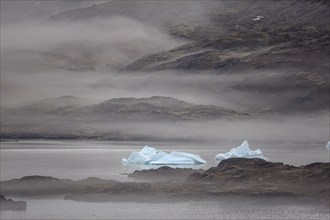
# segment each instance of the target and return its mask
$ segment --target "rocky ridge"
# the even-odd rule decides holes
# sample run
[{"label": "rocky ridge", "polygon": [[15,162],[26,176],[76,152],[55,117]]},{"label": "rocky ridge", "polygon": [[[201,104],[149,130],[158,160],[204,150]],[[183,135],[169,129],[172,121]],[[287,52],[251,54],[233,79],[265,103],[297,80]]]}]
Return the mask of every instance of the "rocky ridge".
[{"label": "rocky ridge", "polygon": [[125,130],[126,133],[119,129],[109,127],[108,124],[121,123],[151,123],[159,122],[168,123],[208,121],[219,119],[232,120],[236,120],[251,117],[248,114],[224,108],[214,105],[202,105],[185,102],[171,97],[155,96],[148,98],[115,98],[96,104],[90,105],[85,99],[69,96],[65,96],[52,99],[47,99],[13,108],[1,108],[1,114],[2,118],[1,123],[1,138],[5,139],[16,138],[41,138],[68,139],[95,138],[115,140],[149,140],[148,134],[130,134]]},{"label": "rocky ridge", "polygon": [[[143,178],[145,182],[121,182],[110,180],[104,180],[96,178],[90,178],[78,181],[66,180],[62,180],[50,177],[31,176],[18,179],[1,182],[1,192],[7,195],[33,196],[48,195],[65,195],[65,199],[88,201],[121,201],[141,199],[148,201],[161,198],[168,200],[188,198],[201,199],[213,199],[228,195],[245,196],[279,196],[320,198],[328,202],[330,198],[330,187],[329,183],[330,175],[330,163],[314,163],[307,165],[298,167],[270,162],[260,159],[231,158],[220,162],[218,166],[209,169],[205,171],[192,172],[191,169],[177,169],[166,167],[162,167],[155,170],[148,170],[136,171],[128,176],[132,178]],[[149,179],[153,181],[146,182]]]},{"label": "rocky ridge", "polygon": [[[64,21],[82,21],[86,19],[100,18],[111,18],[117,16],[123,16],[153,25],[176,38],[187,40],[184,44],[178,47],[147,54],[129,63],[122,69],[122,73],[137,72],[153,72],[160,75],[160,71],[181,71],[187,74],[205,74],[210,73],[219,75],[244,73],[244,76],[239,76],[236,83],[228,88],[229,91],[257,94],[259,100],[264,100],[261,104],[256,106],[246,103],[235,95],[230,96],[230,101],[238,104],[242,104],[253,112],[312,112],[327,111],[329,107],[325,104],[328,100],[329,81],[328,77],[330,53],[330,28],[328,20],[330,12],[330,6],[327,1],[319,0],[295,0],[286,2],[271,0],[266,3],[257,0],[249,1],[241,0],[237,1],[215,1],[177,2],[147,3],[148,7],[142,3],[112,1],[92,7],[77,9],[55,15],[50,19]],[[211,93],[218,94],[218,86]],[[285,91],[285,95],[281,95],[281,91]]]}]

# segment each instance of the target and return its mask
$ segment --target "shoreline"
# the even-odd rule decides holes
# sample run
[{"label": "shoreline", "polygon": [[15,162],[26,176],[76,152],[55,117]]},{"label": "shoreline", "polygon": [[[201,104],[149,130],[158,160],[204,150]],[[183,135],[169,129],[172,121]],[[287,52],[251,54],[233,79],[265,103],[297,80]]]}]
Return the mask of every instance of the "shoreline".
[{"label": "shoreline", "polygon": [[179,168],[172,168],[164,166],[155,169],[136,171],[127,176],[133,180],[128,182],[122,182],[115,180],[108,180],[92,177],[76,181],[69,179],[60,179],[48,176],[29,176],[18,179],[14,179],[6,181],[1,181],[1,194],[7,197],[18,197],[35,198],[47,196],[57,196],[62,195],[65,200],[100,202],[123,202],[127,201],[146,202],[169,201],[167,202],[194,200],[215,200],[227,197],[274,198],[291,198],[294,200],[307,200],[323,201],[329,204],[330,194],[330,163],[321,163],[319,162],[297,167],[280,163],[267,162],[261,159],[252,159],[234,158],[221,161],[218,166],[205,170],[198,170]]}]

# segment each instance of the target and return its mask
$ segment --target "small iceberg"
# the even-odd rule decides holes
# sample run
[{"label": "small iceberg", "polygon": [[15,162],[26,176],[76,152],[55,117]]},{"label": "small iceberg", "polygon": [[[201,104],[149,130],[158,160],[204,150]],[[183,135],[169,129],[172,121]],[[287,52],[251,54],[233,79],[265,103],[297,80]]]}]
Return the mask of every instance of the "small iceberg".
[{"label": "small iceberg", "polygon": [[268,160],[267,158],[262,155],[262,151],[259,149],[252,151],[249,147],[249,145],[247,141],[243,141],[241,145],[235,148],[232,148],[229,152],[222,154],[218,154],[215,156],[215,160],[219,160],[219,161],[231,158],[258,158],[266,160]]},{"label": "small iceberg", "polygon": [[326,145],[326,147],[329,151],[330,149],[330,141],[328,141]]},{"label": "small iceberg", "polygon": [[146,146],[140,151],[135,151],[131,153],[131,154],[127,159],[123,158],[122,161],[124,163],[138,164],[153,165],[187,165],[204,164],[207,162],[199,156],[199,155],[182,152],[173,151],[169,154],[163,151],[159,151],[154,148]]}]

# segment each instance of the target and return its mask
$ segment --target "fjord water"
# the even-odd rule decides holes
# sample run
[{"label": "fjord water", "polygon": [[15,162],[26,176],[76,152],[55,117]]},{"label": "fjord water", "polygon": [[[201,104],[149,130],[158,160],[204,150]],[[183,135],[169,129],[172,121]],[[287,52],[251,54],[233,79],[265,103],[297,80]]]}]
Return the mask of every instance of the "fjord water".
[{"label": "fjord water", "polygon": [[221,201],[190,201],[174,203],[145,203],[123,202],[110,202],[102,203],[80,202],[57,199],[46,199],[44,200],[27,200],[27,211],[5,211],[1,212],[1,219],[194,219],[198,220],[205,219],[242,219],[246,220],[251,219],[304,219],[329,219],[329,209],[324,205],[312,205],[288,203],[286,202],[273,204],[263,200],[257,202],[245,200],[227,202],[227,200]]},{"label": "fjord water", "polygon": [[[95,177],[107,179],[127,180],[127,173],[140,169],[156,168],[159,166],[145,166],[123,165],[121,162],[122,158],[127,158],[133,150],[140,150],[145,144],[169,152],[173,150],[197,154],[207,161],[206,165],[189,166],[198,169],[207,169],[218,164],[218,162],[214,160],[214,156],[219,153],[224,153],[241,144],[239,141],[214,144],[197,143],[153,143],[125,142],[85,141],[35,141],[1,142],[0,159],[1,171],[0,176],[2,181],[30,175],[40,175],[77,180],[89,177]],[[273,162],[281,162],[292,165],[303,165],[315,162],[329,162],[329,155],[324,144],[320,143],[310,144],[303,144],[283,142],[264,143],[250,142],[252,151],[259,147],[263,151],[264,155]]]},{"label": "fjord water", "polygon": [[[1,181],[17,178],[29,175],[40,175],[77,180],[93,176],[105,179],[114,179],[122,181],[132,181],[127,178],[127,174],[137,169],[157,168],[157,166],[126,166],[121,164],[121,159],[129,156],[132,151],[141,149],[146,144],[168,152],[175,150],[198,154],[209,163],[192,167],[205,169],[216,166],[218,162],[214,161],[214,156],[218,153],[223,153],[239,145],[239,141],[214,144],[162,143],[156,143],[89,141],[41,141],[1,142],[0,158],[1,176]],[[103,203],[97,203],[68,201],[61,198],[33,199],[19,198],[27,201],[28,206],[26,211],[1,211],[1,219],[134,219],[138,217],[142,219],[266,219],[329,219],[329,209],[326,205],[285,203],[275,205],[270,202],[258,202],[246,200],[237,202],[219,201],[189,201],[174,203],[139,203],[129,202],[115,203],[111,202]],[[315,162],[329,162],[329,154],[323,143],[307,144],[280,142],[265,143],[251,142],[251,149],[260,148],[271,161],[278,161],[294,165],[302,165]]]}]

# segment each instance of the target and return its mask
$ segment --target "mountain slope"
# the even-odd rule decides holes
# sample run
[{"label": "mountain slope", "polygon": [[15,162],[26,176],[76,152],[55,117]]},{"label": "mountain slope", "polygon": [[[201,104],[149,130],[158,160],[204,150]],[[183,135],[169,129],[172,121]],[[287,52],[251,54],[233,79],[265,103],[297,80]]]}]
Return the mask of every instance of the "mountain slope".
[{"label": "mountain slope", "polygon": [[116,98],[93,105],[87,105],[88,100],[83,99],[71,96],[65,96],[61,97],[42,100],[15,108],[6,109],[6,115],[16,117],[21,116],[25,117],[34,116],[41,116],[68,117],[81,120],[90,120],[103,118],[106,120],[115,120],[124,121],[124,119],[143,121],[144,119],[149,120],[206,120],[224,117],[233,117],[247,115],[242,113],[212,105],[198,105],[186,102],[170,97],[155,96],[148,98]]},{"label": "mountain slope", "polygon": [[233,120],[248,118],[249,115],[231,110],[212,105],[198,105],[186,102],[169,97],[164,97],[156,96],[148,98],[117,98],[106,101],[99,104],[82,106],[74,97],[68,96],[44,100],[15,108],[6,109],[2,109],[1,115],[3,120],[1,120],[1,138],[93,138],[114,139],[118,140],[129,139],[149,138],[153,135],[160,139],[154,132],[152,127],[147,124],[169,125],[184,122],[206,122],[218,119]]},{"label": "mountain slope", "polygon": [[[265,5],[263,1],[226,1],[213,3],[213,9],[209,9],[209,19],[213,22],[207,27],[203,27],[211,30],[197,34],[184,34],[195,41],[170,51],[164,51],[153,55],[149,55],[129,65],[126,69],[133,70],[189,69],[187,70],[214,69],[221,71],[224,69],[231,69],[238,66],[235,70],[245,68],[253,69],[258,68],[274,68],[281,69],[286,68],[311,69],[317,66],[324,71],[327,66],[322,67],[330,59],[329,47],[330,37],[329,39],[330,24],[327,22],[330,15],[329,3],[321,1],[290,1],[284,2],[269,0]],[[184,27],[180,26],[176,26],[171,30],[179,36]],[[307,64],[303,58],[308,54],[311,60]],[[218,25],[218,29],[214,27]],[[215,29],[210,33],[213,28]]]},{"label": "mountain slope", "polygon": [[[189,40],[189,42],[179,47],[148,54],[126,65],[121,71],[126,72],[153,72],[160,75],[159,71],[180,71],[186,74],[205,74],[209,73],[221,75],[228,74],[240,74],[234,83],[225,89],[229,94],[227,99],[236,104],[241,104],[247,111],[255,113],[260,112],[282,113],[321,112],[328,111],[329,89],[330,47],[330,26],[329,22],[330,10],[330,3],[324,0],[260,1],[256,0],[250,1],[210,1],[196,2],[184,1],[177,3],[166,1],[159,3],[133,2],[129,1],[104,3],[97,6],[72,10],[53,16],[52,19],[66,21],[88,19],[98,17],[126,16],[147,23],[154,25],[175,37]],[[250,97],[260,100],[257,104],[249,102]],[[217,94],[221,92],[215,86],[210,93]],[[192,10],[199,13],[187,13]]]}]

